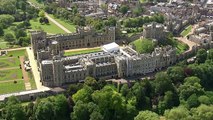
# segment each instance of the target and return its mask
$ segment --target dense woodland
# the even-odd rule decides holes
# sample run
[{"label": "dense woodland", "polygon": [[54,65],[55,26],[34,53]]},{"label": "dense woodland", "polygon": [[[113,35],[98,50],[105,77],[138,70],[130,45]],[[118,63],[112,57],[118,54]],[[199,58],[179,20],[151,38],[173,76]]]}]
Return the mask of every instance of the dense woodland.
[{"label": "dense woodland", "polygon": [[[29,5],[27,2],[27,0],[0,0],[0,37],[4,38],[3,39],[11,44],[17,44],[21,46],[25,46],[29,45],[30,42],[29,37],[27,34],[26,29],[30,28],[30,25],[29,20],[37,17],[38,15],[38,10],[37,10]],[[8,32],[5,32],[6,31]]]},{"label": "dense woodland", "polygon": [[201,48],[196,55],[196,61],[192,64],[188,64],[184,61],[172,67],[169,67],[166,72],[161,72],[157,73],[154,80],[136,80],[136,82],[127,84],[120,85],[107,83],[103,80],[97,80],[91,77],[87,77],[84,83],[72,84],[69,87],[66,93],[59,95],[46,98],[37,99],[36,101],[28,103],[22,103],[14,97],[10,97],[6,102],[2,102],[0,106],[1,108],[1,118],[9,120],[76,120],[148,120],[156,120],[163,118],[170,120],[213,120],[213,93],[212,89],[213,83],[213,49],[207,51]]}]

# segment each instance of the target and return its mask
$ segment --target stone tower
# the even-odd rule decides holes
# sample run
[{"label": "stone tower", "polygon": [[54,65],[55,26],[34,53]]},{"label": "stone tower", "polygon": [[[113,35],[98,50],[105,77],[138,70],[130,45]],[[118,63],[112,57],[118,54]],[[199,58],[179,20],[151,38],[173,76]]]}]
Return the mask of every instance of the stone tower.
[{"label": "stone tower", "polygon": [[34,31],[36,32],[31,32],[31,43],[35,58],[37,58],[37,53],[39,49],[45,49],[47,45],[46,37],[46,33],[42,31]]}]

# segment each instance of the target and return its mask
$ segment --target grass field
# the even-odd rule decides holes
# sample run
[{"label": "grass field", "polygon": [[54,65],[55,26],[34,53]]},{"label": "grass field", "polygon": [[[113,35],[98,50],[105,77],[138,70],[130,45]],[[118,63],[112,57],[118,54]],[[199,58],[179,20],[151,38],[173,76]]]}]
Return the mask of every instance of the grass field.
[{"label": "grass field", "polygon": [[25,50],[17,50],[13,51],[8,51],[8,54],[5,56],[0,56],[0,61],[1,59],[2,58],[8,58],[9,60],[10,57],[14,57],[23,56],[27,53],[26,52]]},{"label": "grass field", "polygon": [[[23,74],[22,75],[22,71],[19,67],[20,61],[18,57],[19,56],[25,56],[26,52],[25,50],[17,50],[15,51],[8,51],[8,54],[5,56],[0,56],[0,89],[0,94],[12,93],[15,92],[24,91],[25,89],[24,80],[22,80]],[[14,80],[17,80],[17,83],[14,83]],[[6,68],[8,69],[5,69]]]},{"label": "grass field", "polygon": [[69,31],[74,32],[76,31],[76,29],[75,25],[72,24],[67,21],[63,20],[60,19],[55,17],[51,14],[48,15],[53,18],[59,23],[69,30]]},{"label": "grass field", "polygon": [[39,23],[39,20],[37,19],[35,20],[30,20],[30,23],[33,30],[42,30],[50,34],[67,33],[64,31],[52,22],[50,21],[49,20],[49,24],[43,24]]},{"label": "grass field", "polygon": [[3,41],[0,41],[0,49],[4,49],[8,47],[7,42]]},{"label": "grass field", "polygon": [[28,72],[28,76],[30,80],[29,81],[31,85],[32,90],[33,89],[36,89],[37,88],[36,85],[35,81],[33,77],[33,74],[30,72]]},{"label": "grass field", "polygon": [[184,43],[178,41],[176,46],[177,50],[177,52],[175,53],[180,54],[184,52],[189,49],[188,45]]},{"label": "grass field", "polygon": [[67,56],[71,56],[75,55],[84,54],[96,52],[100,52],[101,50],[101,48],[93,48],[95,49],[82,50],[69,52],[65,52],[65,54],[63,55]]},{"label": "grass field", "polygon": [[22,79],[23,74],[22,76],[22,70],[20,69],[13,69],[11,70],[6,70],[0,71],[0,81],[14,80],[17,79]]},{"label": "grass field", "polygon": [[0,84],[0,94],[4,94],[16,92],[24,91],[25,90],[24,81],[23,80],[19,80],[18,82],[17,80],[17,83],[12,82],[14,81],[3,83]]},{"label": "grass field", "polygon": [[3,68],[16,67],[18,67],[20,64],[19,58],[6,58],[4,59],[0,59],[0,69]]},{"label": "grass field", "polygon": [[133,44],[135,46],[135,50],[140,53],[149,53],[153,51],[155,46],[155,43],[152,42],[152,40],[146,39],[140,39],[136,40],[129,44]]},{"label": "grass field", "polygon": [[181,36],[185,36],[184,37],[187,35],[188,35],[188,34],[192,29],[192,25],[190,25],[186,28],[184,28],[186,29],[181,32]]}]

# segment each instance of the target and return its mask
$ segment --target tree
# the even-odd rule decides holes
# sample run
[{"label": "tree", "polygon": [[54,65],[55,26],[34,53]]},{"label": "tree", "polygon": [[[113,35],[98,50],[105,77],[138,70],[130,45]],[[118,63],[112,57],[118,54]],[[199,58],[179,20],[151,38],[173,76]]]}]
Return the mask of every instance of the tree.
[{"label": "tree", "polygon": [[119,10],[123,15],[127,13],[129,9],[130,8],[126,5],[121,5],[120,9]]},{"label": "tree", "polygon": [[19,29],[15,31],[15,35],[18,40],[20,37],[26,37],[27,35],[27,34],[23,29]]},{"label": "tree", "polygon": [[151,111],[145,110],[147,111],[143,111],[139,112],[139,114],[133,119],[136,120],[159,120],[160,119],[159,115]]},{"label": "tree", "polygon": [[19,45],[24,47],[29,45],[30,43],[30,38],[28,37],[21,37],[18,39],[18,43]]},{"label": "tree", "polygon": [[15,38],[13,34],[11,33],[6,33],[4,36],[5,41],[10,42],[14,42],[15,40]]},{"label": "tree", "polygon": [[8,120],[27,120],[26,117],[26,115],[24,111],[22,110],[24,110],[21,104],[20,105],[20,101],[15,97],[14,96],[10,97],[6,103],[6,107],[4,108],[3,109],[3,117]]},{"label": "tree", "polygon": [[0,25],[0,36],[3,36],[4,35],[4,31],[2,25]]},{"label": "tree", "polygon": [[63,95],[59,95],[55,97],[54,100],[55,100],[54,103],[55,117],[56,115],[55,119],[57,120],[61,119],[62,120],[67,120],[69,117],[69,108],[67,100],[65,96]]},{"label": "tree", "polygon": [[86,77],[84,83],[84,85],[86,85],[90,87],[94,90],[98,89],[98,85],[96,79],[92,77]]},{"label": "tree", "polygon": [[164,114],[165,118],[169,120],[188,120],[186,119],[190,118],[190,112],[183,106],[179,106],[179,107],[171,109],[172,110],[166,110]]},{"label": "tree", "polygon": [[76,93],[76,92],[82,88],[83,88],[83,84],[81,83],[77,83],[79,84],[73,84],[69,85],[69,87],[67,91],[68,95],[72,95],[71,96]]},{"label": "tree", "polygon": [[74,103],[78,103],[76,102],[80,100],[83,102],[90,102],[91,100],[91,95],[93,92],[92,88],[88,86],[85,86],[76,93],[72,96]]},{"label": "tree", "polygon": [[100,109],[100,111],[103,115],[104,119],[121,119],[123,118],[124,120],[126,115],[128,115],[124,113],[126,113],[125,100],[123,96],[119,93],[116,90],[113,86],[106,85],[103,89],[99,90],[96,90],[92,95],[92,99],[94,102],[94,103],[98,105]]},{"label": "tree", "polygon": [[213,49],[210,49],[208,52],[207,58],[211,60],[213,60]]},{"label": "tree", "polygon": [[187,103],[189,107],[190,108],[199,106],[200,102],[199,104],[198,98],[196,94],[192,94],[187,100]]},{"label": "tree", "polygon": [[198,100],[198,101],[202,104],[210,105],[211,103],[210,98],[208,96],[204,95],[203,95],[199,97]]},{"label": "tree", "polygon": [[200,63],[204,63],[207,57],[207,53],[205,49],[199,49],[196,55],[197,62]]},{"label": "tree", "polygon": [[177,84],[178,83],[182,83],[185,77],[184,72],[184,71],[183,67],[177,66],[173,67],[169,67],[167,70],[167,73],[170,78],[171,78],[172,82]]},{"label": "tree", "polygon": [[15,18],[11,15],[6,15],[2,14],[4,15],[0,15],[0,24],[1,24],[3,28],[7,28],[9,26],[14,22]]},{"label": "tree", "polygon": [[39,17],[44,18],[45,17],[45,13],[42,9],[39,13]]},{"label": "tree", "polygon": [[208,105],[210,106],[205,105],[201,104],[203,105],[198,106],[200,107],[194,108],[191,110],[192,114],[192,118],[195,120],[212,120],[213,118],[213,105]]},{"label": "tree", "polygon": [[54,111],[54,105],[49,101],[41,101],[38,105],[36,111],[35,112],[35,116],[36,120],[53,120],[55,116]]},{"label": "tree", "polygon": [[156,74],[155,81],[154,80],[155,88],[155,93],[161,95],[167,91],[173,91],[174,89],[173,85],[172,84],[171,80],[168,75],[164,72],[160,72]]},{"label": "tree", "polygon": [[170,109],[175,106],[178,106],[179,104],[179,100],[178,95],[171,91],[167,91],[166,93],[165,91],[165,95],[163,99],[163,100],[160,101],[158,105],[158,112],[161,114],[163,114],[166,109]]},{"label": "tree", "polygon": [[205,92],[204,91],[201,85],[200,84],[200,79],[196,77],[188,77],[183,81],[185,81],[183,85],[181,85],[178,89],[180,97],[180,99],[187,100],[192,94],[201,95]]},{"label": "tree", "polygon": [[123,84],[123,86],[121,88],[120,93],[124,96],[126,97],[130,90],[127,84]]}]

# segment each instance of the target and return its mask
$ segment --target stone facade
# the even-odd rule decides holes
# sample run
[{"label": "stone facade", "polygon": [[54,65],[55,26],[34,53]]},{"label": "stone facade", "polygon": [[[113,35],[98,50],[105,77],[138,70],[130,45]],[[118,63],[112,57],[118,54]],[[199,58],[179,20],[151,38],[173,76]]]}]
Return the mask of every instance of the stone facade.
[{"label": "stone facade", "polygon": [[164,29],[164,25],[163,24],[155,23],[157,22],[153,22],[149,24],[145,24],[143,27],[143,37],[145,38],[149,38],[158,40],[162,40],[165,39],[168,33],[169,32]]},{"label": "stone facade", "polygon": [[129,47],[120,48],[120,50],[116,52],[100,52],[81,55],[64,57],[64,56],[57,55],[51,58],[44,60],[40,60],[39,64],[41,79],[42,83],[46,86],[50,86],[51,87],[56,86],[60,86],[69,83],[78,82],[84,80],[87,76],[91,76],[98,79],[102,79],[121,78],[131,77],[139,75],[144,75],[159,70],[164,67],[170,66],[176,62],[176,50],[169,46],[163,48],[156,48],[152,54],[138,54],[136,51]]},{"label": "stone facade", "polygon": [[47,59],[50,55],[54,55],[59,54],[59,51],[63,51],[63,50],[79,48],[93,47],[100,46],[105,44],[110,43],[115,41],[115,28],[111,27],[110,28],[106,27],[105,30],[105,32],[101,33],[97,33],[93,28],[87,27],[85,28],[77,28],[77,33],[67,34],[48,35],[44,32],[40,31],[36,31],[31,33],[31,41],[33,50],[36,58],[39,57],[41,58],[39,59],[46,59],[47,56]]}]

